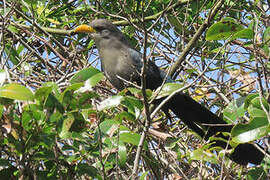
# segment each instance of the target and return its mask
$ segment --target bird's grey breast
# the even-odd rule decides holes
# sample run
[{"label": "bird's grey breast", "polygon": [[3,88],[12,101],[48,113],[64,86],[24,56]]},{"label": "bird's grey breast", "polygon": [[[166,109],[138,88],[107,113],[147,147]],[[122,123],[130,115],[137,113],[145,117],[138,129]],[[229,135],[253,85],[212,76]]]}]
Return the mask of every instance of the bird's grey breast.
[{"label": "bird's grey breast", "polygon": [[119,49],[110,48],[112,49],[103,49],[99,51],[101,62],[102,70],[109,81],[119,90],[124,88],[129,85],[128,84],[123,82],[123,78],[127,81],[138,81],[140,76],[139,72],[142,66],[141,58],[140,54],[136,51],[130,48],[123,48],[123,47]]}]

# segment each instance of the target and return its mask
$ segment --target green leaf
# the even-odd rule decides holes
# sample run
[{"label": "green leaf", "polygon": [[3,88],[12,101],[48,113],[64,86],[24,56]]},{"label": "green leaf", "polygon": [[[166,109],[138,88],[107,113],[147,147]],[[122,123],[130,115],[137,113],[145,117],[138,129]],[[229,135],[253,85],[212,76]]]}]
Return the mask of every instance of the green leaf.
[{"label": "green leaf", "polygon": [[[206,34],[206,40],[210,41],[213,40],[225,40],[231,37],[232,36],[236,35],[236,33],[244,29],[243,28],[243,27],[232,20],[226,21],[228,20],[224,21],[218,22],[209,27],[209,28]],[[248,34],[248,32],[243,32],[244,35]],[[239,37],[241,34],[240,32]]]},{"label": "green leaf", "polygon": [[4,110],[4,105],[0,104],[0,119],[2,117]]},{"label": "green leaf", "polygon": [[[119,140],[126,143],[132,144],[136,146],[138,146],[141,136],[142,135],[133,132],[127,131],[120,131]],[[145,141],[143,145],[143,147],[146,151],[148,149],[146,141]]]},{"label": "green leaf", "polygon": [[[51,151],[39,151],[41,152],[36,152],[33,157],[35,160],[40,160],[38,161],[42,160],[46,160],[55,158],[55,156],[53,152]],[[47,147],[46,145],[45,147]]]},{"label": "green leaf", "polygon": [[14,83],[10,84],[8,84],[4,86],[0,87],[0,97],[2,97],[17,100],[28,101],[32,101],[34,100],[34,96],[32,92],[27,88],[24,86]]},{"label": "green leaf", "polygon": [[0,85],[1,87],[4,83],[6,79],[7,75],[5,71],[6,70],[0,69]]},{"label": "green leaf", "polygon": [[126,147],[124,143],[121,141],[119,141],[118,148],[119,162],[120,166],[123,167],[126,165],[127,155]]},{"label": "green leaf", "polygon": [[201,160],[209,162],[216,164],[218,164],[218,161],[216,155],[210,152],[210,151],[208,152],[201,149],[198,149],[194,150],[192,153],[191,151],[190,158],[193,160]]},{"label": "green leaf", "polygon": [[270,63],[269,61],[266,65],[266,67],[269,71],[270,69]]},{"label": "green leaf", "polygon": [[1,167],[6,166],[10,166],[10,162],[8,160],[4,159],[0,159],[0,165]]},{"label": "green leaf", "polygon": [[76,106],[76,109],[87,109],[92,107],[92,104],[91,103],[93,98],[98,98],[99,96],[96,92],[90,91],[92,92],[87,92],[79,95],[79,99],[77,99],[77,103],[78,104],[74,103],[74,106]]},{"label": "green leaf", "polygon": [[96,69],[91,67],[92,68],[87,68],[80,71],[73,76],[70,81],[71,84],[82,82],[83,82],[89,79],[88,84],[89,85],[93,87],[94,86],[101,80],[103,79],[104,75],[100,71]]},{"label": "green leaf", "polygon": [[[92,87],[94,86],[90,85],[90,81],[89,80],[91,79],[89,79],[85,81],[84,82],[83,86],[78,89],[77,92],[83,93],[86,92],[93,91]],[[76,84],[78,84],[77,82]]]},{"label": "green leaf", "polygon": [[249,180],[258,180],[258,176],[259,177],[260,177],[259,179],[267,179],[267,175],[263,168],[264,167],[257,167],[253,168],[248,171],[247,178]]},{"label": "green leaf", "polygon": [[19,33],[19,31],[17,27],[12,25],[10,25],[8,26],[8,30],[9,30],[14,33]]},{"label": "green leaf", "polygon": [[118,128],[118,127],[120,124],[120,122],[115,120],[105,120],[107,121],[102,121],[104,122],[100,123],[99,128],[102,134],[106,134],[109,135],[114,129]]},{"label": "green leaf", "polygon": [[268,27],[267,27],[263,34],[263,42],[269,45],[270,43],[270,26]]},{"label": "green leaf", "polygon": [[89,164],[79,163],[76,168],[79,175],[81,175],[81,176],[86,174],[94,178],[97,177],[98,173],[97,169],[92,166],[87,165]]},{"label": "green leaf", "polygon": [[63,104],[61,104],[57,98],[52,93],[51,92],[45,102],[44,107],[49,110],[53,112],[56,108],[59,112],[64,113],[65,110]]},{"label": "green leaf", "polygon": [[112,96],[110,97],[105,100],[101,102],[98,108],[99,111],[107,109],[114,107],[116,107],[121,104],[121,101],[125,99],[124,98],[123,96]]},{"label": "green leaf", "polygon": [[259,109],[253,106],[249,106],[248,109],[249,115],[252,117],[262,117],[267,118],[267,114],[266,116],[265,110],[264,112],[262,109]]},{"label": "green leaf", "polygon": [[[260,98],[259,96],[253,96],[253,98],[250,98],[248,102],[249,104],[249,106],[247,108],[249,113],[251,117],[262,117],[267,118],[267,114],[268,111],[269,112],[269,106],[267,102],[264,98]],[[264,110],[265,109],[267,111],[266,113]],[[265,108],[263,109],[263,106]]]},{"label": "green leaf", "polygon": [[135,97],[131,96],[126,96],[123,102],[126,101],[128,101],[131,105],[140,109],[144,108],[143,107],[143,105],[141,101]]},{"label": "green leaf", "polygon": [[74,120],[73,124],[72,122],[70,129],[68,130],[71,132],[75,131],[73,132],[78,132],[78,133],[83,131],[85,129],[86,123],[86,122],[83,116],[80,112],[81,111],[73,111],[69,113],[68,112],[68,116],[73,116]]},{"label": "green leaf", "polygon": [[253,39],[254,35],[254,34],[253,30],[252,30],[248,28],[246,29],[244,29],[237,32],[232,36],[230,40],[239,39]]},{"label": "green leaf", "polygon": [[224,120],[228,123],[230,123],[234,122],[238,120],[245,115],[244,103],[244,99],[246,98],[242,97],[240,98],[239,98],[230,102],[226,108],[224,109],[223,114]]},{"label": "green leaf", "polygon": [[90,76],[92,77],[88,79],[88,82],[91,87],[93,87],[100,81],[104,78],[104,76],[102,72],[99,72],[97,73],[92,76]]},{"label": "green leaf", "polygon": [[9,166],[8,168],[1,168],[0,173],[1,180],[2,179],[16,179],[14,175],[15,171],[16,173],[18,169],[13,166]]},{"label": "green leaf", "polygon": [[53,93],[57,96],[60,96],[59,88],[57,84],[52,82],[46,82],[48,83],[44,83],[40,88],[36,90],[35,94],[35,98],[39,100],[41,102],[46,101],[46,100],[51,93]]},{"label": "green leaf", "polygon": [[75,83],[67,87],[63,93],[65,93],[67,91],[75,91],[82,87],[84,84],[85,83],[80,82],[82,83]]},{"label": "green leaf", "polygon": [[178,138],[169,137],[166,141],[165,146],[165,147],[169,149],[173,149],[173,148],[177,147],[177,144],[180,143],[178,142],[182,140]]},{"label": "green leaf", "polygon": [[67,119],[66,117],[62,122],[62,127],[60,132],[59,135],[60,138],[67,138],[69,134],[69,130],[71,127],[75,119],[73,115],[70,113],[67,115]]},{"label": "green leaf", "polygon": [[102,74],[101,72],[96,74],[95,74],[85,81],[84,82],[84,86],[79,89],[79,90],[77,91],[82,93],[87,91],[91,91],[94,89],[92,89],[98,82],[104,78],[103,72]]},{"label": "green leaf", "polygon": [[13,48],[10,44],[6,44],[5,46],[5,50],[6,54],[10,55],[9,57],[11,61],[14,65],[17,65],[19,62],[19,55],[15,48]]},{"label": "green leaf", "polygon": [[[270,51],[269,49],[269,45],[263,45],[263,47],[262,48],[266,55],[268,56]],[[269,61],[266,65],[266,68],[269,69],[270,69],[270,68],[269,64],[270,65]]]},{"label": "green leaf", "polygon": [[[263,98],[257,97],[254,98],[250,101],[252,102],[250,102],[253,107],[263,110],[263,107],[264,107],[268,112],[269,110],[269,105],[267,101]],[[262,104],[263,106],[262,108]]]},{"label": "green leaf", "polygon": [[63,102],[65,96],[67,92],[74,91],[75,91],[82,87],[83,85],[83,83],[75,83],[67,87],[64,91],[64,92],[61,93],[59,98],[60,102]]},{"label": "green leaf", "polygon": [[134,114],[134,115],[137,119],[141,114],[141,111],[143,107],[143,106],[142,102],[138,99],[132,96],[125,96],[123,100],[122,99],[121,104],[128,108],[128,112]]},{"label": "green leaf", "polygon": [[14,100],[8,98],[4,98],[0,97],[0,104],[3,105],[10,105],[14,103]]},{"label": "green leaf", "polygon": [[246,97],[245,102],[244,108],[247,109],[250,105],[251,101],[255,98],[259,96],[259,94],[250,94]]},{"label": "green leaf", "polygon": [[32,119],[32,117],[30,113],[32,113],[28,111],[24,111],[22,115],[22,125],[25,130],[29,130],[30,128],[28,125],[28,124]]},{"label": "green leaf", "polygon": [[142,91],[140,89],[132,87],[128,87],[130,88],[127,88],[132,95],[140,94],[141,96],[142,92],[141,94]]},{"label": "green leaf", "polygon": [[[167,83],[162,87],[161,91],[159,87],[155,92],[154,92],[152,97],[156,97],[156,99],[161,99],[159,98],[165,97],[169,95],[175,91],[183,87],[183,85],[182,84],[174,83]],[[158,96],[157,94],[158,92]]]},{"label": "green leaf", "polygon": [[135,121],[136,119],[134,115],[128,112],[125,111],[121,112],[122,113],[116,115],[115,118],[116,119],[120,121],[121,123],[123,119],[124,121],[124,119],[130,121]]},{"label": "green leaf", "polygon": [[169,15],[168,20],[170,23],[171,24],[173,25],[175,31],[180,34],[183,32],[183,27],[181,23],[180,23],[178,18],[174,16],[170,16]]},{"label": "green leaf", "polygon": [[1,16],[4,17],[8,15],[10,13],[11,9],[12,8],[6,7],[5,8],[1,8],[0,11]]},{"label": "green leaf", "polygon": [[52,86],[44,86],[36,90],[35,94],[35,98],[41,102],[45,102],[47,99],[50,93],[52,92],[53,88]]},{"label": "green leaf", "polygon": [[269,123],[266,117],[255,117],[247,124],[239,124],[237,125],[233,128],[231,133],[232,137],[232,141],[236,142],[237,143],[245,143],[256,140],[266,135],[270,132],[270,128]]},{"label": "green leaf", "polygon": [[145,180],[146,177],[149,173],[149,171],[145,171],[147,172],[142,173],[140,177],[140,180]]}]

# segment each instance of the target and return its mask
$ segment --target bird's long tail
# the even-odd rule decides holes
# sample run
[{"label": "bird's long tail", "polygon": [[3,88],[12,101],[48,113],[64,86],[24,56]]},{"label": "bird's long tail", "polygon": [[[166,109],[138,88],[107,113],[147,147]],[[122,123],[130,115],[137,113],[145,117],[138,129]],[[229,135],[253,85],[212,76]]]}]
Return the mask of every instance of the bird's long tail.
[{"label": "bird's long tail", "polygon": [[[203,106],[194,100],[190,96],[183,94],[177,94],[167,102],[163,109],[164,111],[169,109],[187,125],[191,129],[194,131],[204,139],[207,140],[212,136],[221,137],[228,139],[228,137],[225,137],[221,132],[231,132],[233,125],[229,125],[223,120]],[[240,144],[237,146],[229,157],[234,161],[239,164],[245,165],[249,163],[260,164],[264,157],[264,153],[263,153],[257,148],[252,144],[246,143],[244,144]],[[213,146],[219,146],[223,148],[231,148],[231,146],[228,146],[226,142],[217,140],[213,142]]]}]

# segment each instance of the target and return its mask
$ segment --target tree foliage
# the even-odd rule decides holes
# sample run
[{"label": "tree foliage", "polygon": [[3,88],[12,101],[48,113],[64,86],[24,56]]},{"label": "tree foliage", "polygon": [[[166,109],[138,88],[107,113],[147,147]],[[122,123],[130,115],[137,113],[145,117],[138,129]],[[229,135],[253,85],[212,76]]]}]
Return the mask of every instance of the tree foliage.
[{"label": "tree foliage", "polygon": [[[224,118],[229,124],[236,124],[231,133],[230,145],[234,147],[238,144],[256,141],[262,146],[261,150],[267,152],[269,148],[268,139],[270,116],[269,99],[270,66],[269,55],[270,33],[269,22],[270,2],[263,0],[258,1],[204,0],[159,0],[145,1],[141,0],[93,1],[73,0],[47,1],[43,0],[35,1],[28,0],[10,1],[0,1],[0,16],[1,20],[0,37],[0,118],[1,131],[0,142],[0,174],[3,179],[124,179],[132,178],[155,179],[267,179],[270,163],[268,154],[260,166],[239,167],[226,156],[230,150],[212,149],[209,144],[187,129],[180,119],[148,107],[141,97],[150,101],[155,98],[171,94],[180,89],[211,110]],[[117,92],[104,77],[100,69],[98,53],[91,38],[84,34],[72,35],[72,29],[81,24],[86,24],[97,18],[111,19],[118,26],[136,49],[142,53],[146,60],[153,61],[172,76],[178,83],[168,83],[160,90],[153,92],[149,90],[134,88]]]}]

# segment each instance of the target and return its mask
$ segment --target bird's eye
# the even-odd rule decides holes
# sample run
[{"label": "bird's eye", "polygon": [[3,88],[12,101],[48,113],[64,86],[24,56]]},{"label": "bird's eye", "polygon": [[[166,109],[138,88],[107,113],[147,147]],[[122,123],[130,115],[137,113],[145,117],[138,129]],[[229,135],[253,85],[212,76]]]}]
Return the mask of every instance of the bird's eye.
[{"label": "bird's eye", "polygon": [[103,29],[102,32],[102,34],[109,34],[109,30],[107,29]]},{"label": "bird's eye", "polygon": [[103,32],[101,31],[105,29],[99,26],[93,28],[98,32]]}]

